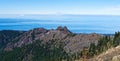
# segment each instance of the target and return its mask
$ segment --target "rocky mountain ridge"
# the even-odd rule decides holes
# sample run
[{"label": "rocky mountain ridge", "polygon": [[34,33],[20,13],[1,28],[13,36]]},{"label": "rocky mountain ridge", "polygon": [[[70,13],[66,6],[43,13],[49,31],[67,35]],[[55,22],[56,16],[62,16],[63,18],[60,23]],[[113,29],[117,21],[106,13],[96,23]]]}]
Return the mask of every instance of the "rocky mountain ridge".
[{"label": "rocky mountain ridge", "polygon": [[91,44],[89,43],[95,43],[96,45],[99,39],[99,38],[103,37],[100,35],[95,33],[87,34],[75,34],[69,31],[66,26],[64,27],[60,26],[56,29],[53,29],[49,30],[42,28],[36,28],[32,30],[26,32],[18,37],[17,36],[14,40],[14,42],[8,43],[5,49],[5,51],[9,51],[16,47],[22,47],[22,46],[30,44],[36,41],[37,40],[41,40],[42,42],[42,44],[47,44],[45,43],[52,41],[50,40],[54,40],[56,43],[56,45],[60,43],[58,42],[63,42],[67,44],[64,46],[64,50],[68,53],[72,53],[71,54],[81,51],[81,50],[83,47],[87,47]]},{"label": "rocky mountain ridge", "polygon": [[4,30],[0,31],[0,48],[1,48],[6,45],[6,44],[10,42],[15,38],[23,34],[24,32],[25,34],[25,31],[21,31],[9,30]]},{"label": "rocky mountain ridge", "polygon": [[[28,31],[22,32],[24,31],[19,32],[13,31],[0,31],[0,41],[6,41],[6,42],[0,51],[0,59],[3,61],[9,61],[9,59],[12,61],[40,61],[38,60],[45,61],[49,61],[47,60],[54,61],[78,61],[82,60],[87,61],[119,61],[120,55],[119,51],[120,49],[119,42],[120,44],[120,32],[117,32],[113,35],[115,36],[108,35],[110,34],[105,35],[93,33],[88,34],[80,33],[81,34],[72,33],[72,32],[68,30],[66,26],[64,27],[60,26],[56,29],[48,29],[50,30],[43,28],[36,28]],[[4,35],[6,36],[3,36]]]}]

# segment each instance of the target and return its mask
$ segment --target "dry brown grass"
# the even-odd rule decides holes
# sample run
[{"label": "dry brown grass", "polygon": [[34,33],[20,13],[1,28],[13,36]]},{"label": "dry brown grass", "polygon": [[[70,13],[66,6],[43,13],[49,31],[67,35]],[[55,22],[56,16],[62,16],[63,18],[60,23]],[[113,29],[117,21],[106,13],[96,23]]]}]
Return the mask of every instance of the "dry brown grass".
[{"label": "dry brown grass", "polygon": [[110,49],[105,52],[104,52],[96,57],[93,58],[88,60],[89,61],[120,61],[120,46],[116,46],[118,47],[112,48]]}]

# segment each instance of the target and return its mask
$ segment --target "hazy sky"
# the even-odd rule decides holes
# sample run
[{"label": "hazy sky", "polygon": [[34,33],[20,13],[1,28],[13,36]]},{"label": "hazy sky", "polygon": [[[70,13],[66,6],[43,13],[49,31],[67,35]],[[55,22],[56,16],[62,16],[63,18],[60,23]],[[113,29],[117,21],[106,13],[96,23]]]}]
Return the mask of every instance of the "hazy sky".
[{"label": "hazy sky", "polygon": [[85,14],[96,15],[120,15],[120,0],[0,0],[0,15],[7,14],[83,14],[87,15]]}]

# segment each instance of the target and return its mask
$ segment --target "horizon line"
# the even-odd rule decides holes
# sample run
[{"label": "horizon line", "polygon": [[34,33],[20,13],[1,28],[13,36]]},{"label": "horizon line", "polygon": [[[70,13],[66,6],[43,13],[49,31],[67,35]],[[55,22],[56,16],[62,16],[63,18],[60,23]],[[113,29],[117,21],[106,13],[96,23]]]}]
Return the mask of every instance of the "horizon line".
[{"label": "horizon line", "polygon": [[55,13],[51,14],[45,14],[47,13],[43,14],[44,13],[41,14],[37,13],[39,14],[34,14],[28,13],[24,14],[20,13],[21,14],[17,13],[12,13],[14,14],[0,14],[1,15],[22,15],[20,16],[25,15],[94,15],[107,16],[120,16],[120,14],[53,14]]}]

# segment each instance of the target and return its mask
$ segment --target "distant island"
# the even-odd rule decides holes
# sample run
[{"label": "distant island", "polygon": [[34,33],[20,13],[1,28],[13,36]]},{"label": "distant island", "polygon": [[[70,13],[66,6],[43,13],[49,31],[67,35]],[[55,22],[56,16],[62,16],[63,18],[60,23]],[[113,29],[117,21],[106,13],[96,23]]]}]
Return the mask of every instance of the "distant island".
[{"label": "distant island", "polygon": [[[71,30],[70,32],[66,26],[62,27],[63,26],[60,26],[56,29],[48,29],[50,30],[43,28],[35,28],[31,30],[27,31],[23,31],[7,30],[1,30],[0,33],[0,61],[93,61],[104,60],[102,61],[109,60],[107,61],[115,60],[118,54],[114,54],[113,55],[114,51],[109,53],[112,54],[108,56],[110,57],[101,57],[98,55],[102,54],[103,56],[107,56],[107,52],[106,55],[101,53],[108,51],[107,50],[113,48],[114,48],[119,46],[120,42],[120,32],[116,32],[116,33],[111,35],[107,34],[102,34],[92,33],[88,34],[82,33],[76,34],[78,33],[72,33]],[[100,58],[97,58],[98,57]]]}]

